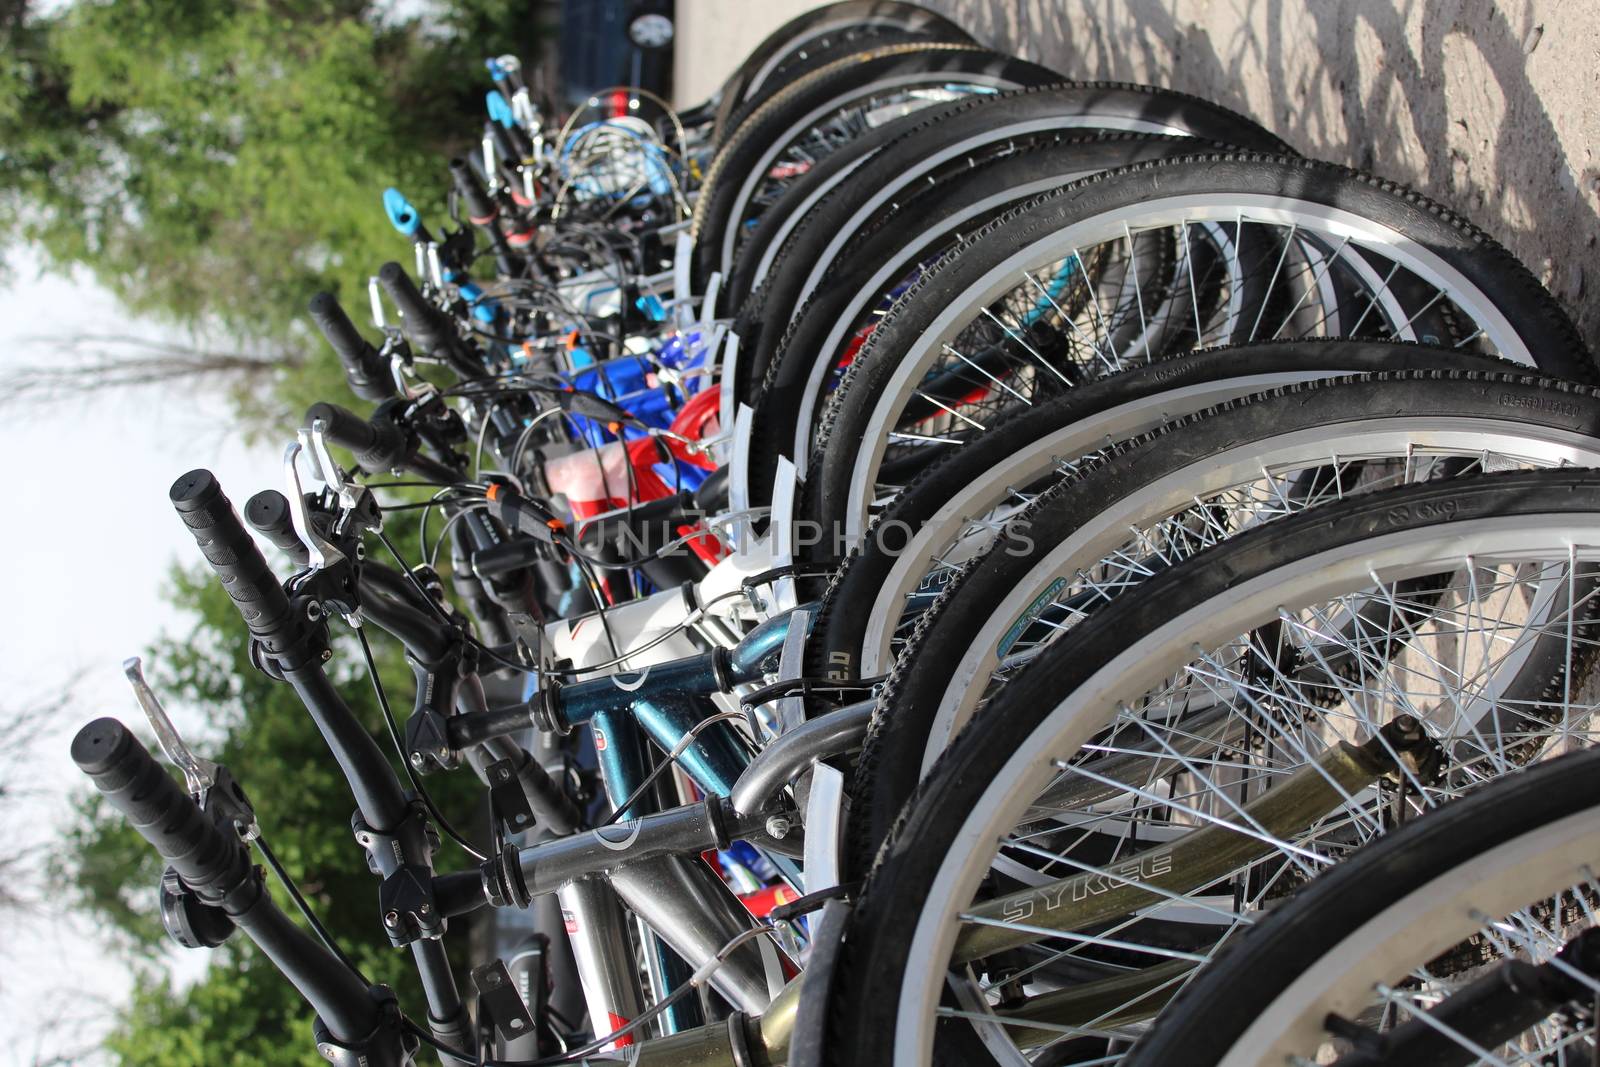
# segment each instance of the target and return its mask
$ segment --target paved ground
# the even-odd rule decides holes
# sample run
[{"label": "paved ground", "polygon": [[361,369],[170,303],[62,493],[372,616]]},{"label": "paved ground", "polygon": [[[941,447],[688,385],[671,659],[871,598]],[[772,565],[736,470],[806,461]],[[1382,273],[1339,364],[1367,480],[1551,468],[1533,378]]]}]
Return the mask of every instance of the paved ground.
[{"label": "paved ground", "polygon": [[[1523,259],[1579,319],[1590,345],[1600,351],[1600,301],[1586,299],[1600,284],[1600,4],[1593,0],[1122,0],[926,0],[988,44],[1051,66],[1071,78],[1147,82],[1201,95],[1251,116],[1306,154],[1356,166],[1405,182],[1468,215]],[[683,105],[703,101],[761,38],[798,12],[817,5],[799,0],[679,0],[678,99]]]}]

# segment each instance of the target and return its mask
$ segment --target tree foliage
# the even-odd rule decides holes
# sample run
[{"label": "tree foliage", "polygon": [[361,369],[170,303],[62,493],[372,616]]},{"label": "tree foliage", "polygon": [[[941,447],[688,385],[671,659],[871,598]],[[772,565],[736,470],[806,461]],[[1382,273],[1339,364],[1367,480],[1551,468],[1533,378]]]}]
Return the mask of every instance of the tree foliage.
[{"label": "tree foliage", "polygon": [[[353,297],[381,263],[408,253],[385,220],[377,198],[385,185],[399,186],[426,213],[442,211],[445,156],[475,141],[487,83],[481,59],[505,52],[532,55],[538,31],[533,4],[493,0],[456,0],[438,5],[427,20],[384,18],[381,5],[352,0],[82,0],[48,14],[31,13],[26,3],[0,6],[0,243],[31,242],[53,269],[84,268],[131,310],[274,354],[308,346],[302,311],[309,294],[325,288]],[[277,392],[280,405],[327,397],[339,381],[331,360],[284,361]],[[264,398],[255,390],[238,398],[258,408]]]},{"label": "tree foliage", "polygon": [[[364,281],[383,261],[410,256],[383,216],[379,195],[396,185],[429,217],[443,212],[447,156],[476,142],[487,84],[482,58],[505,53],[533,56],[540,29],[531,0],[438,0],[417,17],[396,18],[391,4],[344,0],[84,0],[34,11],[25,0],[0,0],[0,250],[23,241],[36,248],[49,269],[86,272],[134,312],[186,329],[194,343],[141,354],[130,372],[184,387],[218,351],[240,366],[240,414],[281,430],[285,412],[346,394],[337,363],[304,321],[304,302],[319,288],[338,292],[354,312],[364,305]],[[353,801],[319,734],[289,687],[266,678],[249,664],[245,630],[232,604],[208,572],[175,573],[172,594],[193,620],[193,630],[163,639],[151,654],[152,680],[168,701],[210,714],[212,730],[201,750],[234,770],[257,807],[265,834],[321,918],[372,980],[391,984],[412,1012],[422,1004],[408,953],[388,947],[376,917],[376,881],[348,830]],[[141,977],[106,1049],[119,1063],[144,1066],[319,1063],[309,1036],[309,1011],[272,967],[240,936],[218,951],[203,981],[176,987],[164,975],[155,895],[160,861],[106,806],[87,794],[55,872]],[[387,751],[389,746],[357,647],[345,638],[331,663],[344,696]],[[459,777],[428,783],[441,805],[463,829],[475,818],[474,784]],[[393,645],[378,638],[380,664],[398,714],[411,700],[410,674]],[[467,859],[447,841],[437,860],[442,869],[462,869]],[[116,323],[73,323],[85,336],[116,334]],[[270,388],[249,360],[269,360]]]}]

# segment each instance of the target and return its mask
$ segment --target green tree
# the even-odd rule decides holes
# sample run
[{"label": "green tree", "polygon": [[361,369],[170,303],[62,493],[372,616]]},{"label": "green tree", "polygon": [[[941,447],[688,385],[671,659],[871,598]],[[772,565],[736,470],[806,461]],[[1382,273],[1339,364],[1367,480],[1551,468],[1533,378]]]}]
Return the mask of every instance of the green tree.
[{"label": "green tree", "polygon": [[410,254],[381,214],[379,192],[397,186],[436,220],[444,207],[445,156],[475,142],[488,83],[481,59],[504,52],[533,56],[539,30],[532,2],[464,0],[438,4],[426,20],[384,18],[379,5],[353,0],[82,0],[50,14],[33,13],[25,2],[0,6],[0,243],[27,241],[41,249],[50,268],[87,270],[134,312],[163,318],[263,357],[276,382],[273,405],[253,378],[238,396],[248,415],[276,416],[283,406],[344,395],[336,367],[302,323],[305,300],[320,288],[355,296],[378,264]]},{"label": "green tree", "polygon": [[[302,316],[306,299],[320,288],[340,293],[354,312],[364,305],[364,279],[386,260],[410,257],[380,211],[380,190],[397,185],[432,220],[444,212],[447,156],[475,144],[488,83],[481,59],[504,53],[533,57],[540,32],[533,0],[438,0],[420,18],[394,18],[385,4],[348,0],[88,0],[37,11],[25,0],[0,0],[0,250],[23,241],[40,250],[49,269],[86,272],[135,312],[188,329],[197,343],[156,351],[125,377],[180,381],[229,369],[241,413],[255,426],[280,429],[312,400],[347,398],[339,367]],[[245,631],[231,603],[208,573],[182,572],[173,577],[174,598],[194,619],[193,631],[163,640],[152,652],[152,679],[167,698],[214,714],[207,754],[231,766],[251,796],[273,847],[321,917],[372,980],[390,983],[412,1012],[422,1004],[408,953],[388,948],[376,920],[376,882],[348,831],[352,798],[311,721],[289,687],[262,676],[248,661]],[[242,937],[219,950],[203,981],[177,990],[161,974],[155,892],[159,860],[108,808],[88,794],[56,871],[142,977],[107,1049],[126,1065],[315,1063],[307,1008]],[[370,731],[389,748],[356,645],[345,638],[332,663],[344,695]],[[478,790],[467,774],[429,782],[441,805],[463,829],[473,818]],[[401,715],[411,700],[410,674],[392,643],[376,638],[383,675]],[[461,869],[467,859],[447,842],[437,859],[442,869]],[[117,335],[116,324],[93,323],[94,347]]]}]

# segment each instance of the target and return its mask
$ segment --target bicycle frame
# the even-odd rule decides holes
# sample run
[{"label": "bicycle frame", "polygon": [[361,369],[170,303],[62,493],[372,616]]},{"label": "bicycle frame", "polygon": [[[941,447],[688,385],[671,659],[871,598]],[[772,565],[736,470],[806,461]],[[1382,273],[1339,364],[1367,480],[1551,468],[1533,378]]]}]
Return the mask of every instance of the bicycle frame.
[{"label": "bicycle frame", "polygon": [[[558,889],[592,1019],[611,1019],[614,1028],[637,1016],[641,1000],[632,980],[637,970],[626,940],[618,935],[619,910],[611,892],[650,926],[651,979],[658,999],[709,962],[721,947],[749,929],[747,913],[718,875],[697,858],[684,856],[762,831],[760,819],[724,831],[703,824],[710,809],[693,807],[655,815],[648,796],[631,801],[652,770],[647,738],[670,754],[706,797],[727,797],[751,762],[751,750],[728,721],[705,725],[720,712],[710,696],[753,676],[782,648],[793,616],[782,615],[762,624],[731,651],[717,650],[664,661],[662,645],[650,650],[635,677],[615,674],[545,690],[540,694],[547,726],[561,732],[587,722],[593,733],[601,779],[611,804],[631,824],[620,841],[603,830],[591,831],[586,842],[560,850],[585,873]],[[795,966],[770,938],[761,937],[712,974],[712,983],[740,1011],[758,1012],[766,1007]],[[700,1022],[698,1004],[669,1007],[664,1028],[671,1034]],[[523,874],[538,879],[553,863],[548,859],[523,865]],[[631,842],[648,841],[649,854],[624,863]],[[638,645],[638,634],[626,631],[616,637],[621,650]]]}]

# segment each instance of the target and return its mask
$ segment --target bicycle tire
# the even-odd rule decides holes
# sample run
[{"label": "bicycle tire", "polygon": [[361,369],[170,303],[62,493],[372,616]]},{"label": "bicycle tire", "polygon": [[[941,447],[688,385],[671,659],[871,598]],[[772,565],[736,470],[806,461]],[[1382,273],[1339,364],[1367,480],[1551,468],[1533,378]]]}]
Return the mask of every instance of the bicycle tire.
[{"label": "bicycle tire", "polygon": [[[1046,754],[1086,741],[1107,710],[1198,644],[1283,602],[1285,579],[1297,581],[1296,597],[1317,598],[1344,583],[1363,581],[1362,567],[1437,566],[1475,538],[1484,546],[1494,527],[1517,526],[1497,539],[1534,548],[1576,534],[1584,545],[1600,545],[1600,476],[1591,471],[1544,470],[1492,474],[1371,494],[1266,525],[1173,568],[1107,606],[1097,625],[1080,628],[1047,651],[947,750],[901,812],[851,916],[829,1001],[828,1045],[837,1063],[910,1065],[930,1062],[932,1030],[924,1005],[938,999],[950,942],[944,915],[969,897],[988,868],[988,844],[1010,818],[1006,790],[1028,790],[1053,777],[1054,760]],[[1225,618],[1216,619],[1222,597],[1230,604]]]},{"label": "bicycle tire", "polygon": [[[879,129],[862,149],[875,156],[844,184],[830,187],[830,176],[838,166],[831,157],[795,183],[762,217],[725,285],[731,307],[740,307],[743,299],[768,278],[782,279],[785,275],[763,259],[783,254],[794,241],[802,245],[789,256],[789,264],[806,264],[805,273],[793,279],[795,305],[804,300],[815,283],[814,266],[831,264],[836,249],[864,226],[876,224],[875,210],[947,157],[956,159],[999,143],[1049,135],[1082,136],[1087,129],[1192,137],[1217,145],[1292,155],[1290,146],[1249,118],[1197,97],[1165,89],[1122,82],[1065,82],[977,97],[919,111]],[[851,145],[836,155],[847,155],[857,146]],[[811,197],[820,188],[828,199]]]},{"label": "bicycle tire", "polygon": [[719,142],[726,128],[728,116],[751,94],[758,91],[770,74],[783,64],[786,57],[818,37],[862,26],[878,26],[951,35],[952,40],[972,40],[960,26],[941,15],[919,5],[892,0],[839,0],[795,16],[766,36],[725,80],[716,95],[715,131]]},{"label": "bicycle tire", "polygon": [[[875,522],[862,544],[855,547],[817,593],[820,599],[806,651],[806,675],[840,680],[887,672],[893,666],[893,652],[872,635],[925,557],[916,557],[904,568],[909,549],[894,552],[878,531],[892,522],[921,534],[934,524],[935,543],[955,534],[957,515],[975,515],[993,504],[995,493],[982,490],[984,485],[1030,485],[1054,472],[1056,461],[1080,449],[1091,451],[1109,440],[1125,441],[1146,434],[1225,399],[1243,397],[1301,381],[1380,371],[1466,370],[1507,371],[1511,366],[1492,357],[1419,345],[1331,340],[1311,342],[1269,342],[1180,356],[1095,382],[1000,424],[925,470]],[[906,573],[891,591],[884,588],[901,569]]]},{"label": "bicycle tire", "polygon": [[951,34],[875,24],[851,26],[816,38],[795,51],[733,110],[720,128],[714,144],[719,147],[758,109],[769,99],[806,74],[859,53],[890,46],[923,43],[972,44],[964,33]]},{"label": "bicycle tire", "polygon": [[874,92],[923,85],[930,87],[945,86],[954,80],[991,91],[1059,81],[1059,76],[1041,66],[972,46],[929,42],[889,46],[850,56],[803,76],[765,102],[725,142],[715,156],[702,183],[689,230],[695,245],[696,286],[702,288],[713,271],[731,274],[738,231],[745,224],[744,211],[757,181],[785,144],[785,138],[816,119],[870,98]]},{"label": "bicycle tire", "polygon": [[[862,500],[871,493],[871,480],[886,444],[876,424],[889,425],[896,416],[899,395],[931,359],[928,351],[952,322],[976,318],[966,307],[984,298],[973,288],[1031,254],[1017,249],[1071,239],[1076,226],[1095,226],[1131,204],[1137,210],[1164,198],[1179,215],[1181,203],[1258,197],[1286,212],[1338,212],[1410,242],[1403,251],[1417,263],[1451,272],[1464,288],[1455,294],[1498,318],[1493,339],[1498,354],[1558,376],[1592,383],[1600,378],[1571,321],[1526,268],[1482,231],[1447,209],[1398,185],[1332,164],[1240,153],[1218,153],[1149,163],[1093,176],[1016,208],[958,246],[894,305],[851,365],[820,423],[803,501],[804,517],[857,535],[865,526]],[[853,444],[848,450],[827,447],[834,437]]]},{"label": "bicycle tire", "polygon": [[[917,263],[933,260],[967,229],[976,227],[1035,191],[1089,172],[1193,151],[1191,139],[1134,134],[1105,135],[1026,144],[1005,155],[977,162],[968,170],[917,190],[834,257],[822,283],[796,311],[787,310],[796,293],[801,267],[817,253],[805,239],[787,243],[770,277],[758,288],[739,317],[741,378],[749,355],[749,374],[762,376],[753,397],[748,473],[750,500],[765,500],[770,494],[780,456],[796,461],[799,478],[805,478],[811,433],[828,373],[835,367],[841,331],[856,321],[869,295],[886,278],[901,278]],[[800,239],[814,232],[825,238],[828,229],[807,226],[794,236]]]},{"label": "bicycle tire", "polygon": [[[1280,1039],[1276,1057],[1261,1047],[1272,1041],[1272,1024],[1283,1012],[1274,1006],[1319,966],[1342,950],[1356,957],[1373,947],[1377,925],[1406,931],[1392,940],[1407,947],[1404,952],[1419,964],[1426,962],[1440,936],[1429,913],[1414,911],[1403,920],[1391,917],[1431,886],[1448,884],[1459,892],[1512,879],[1528,900],[1582,881],[1583,858],[1600,863],[1600,852],[1586,843],[1600,823],[1600,753],[1592,750],[1563,756],[1508,779],[1499,780],[1475,794],[1397,830],[1304,888],[1274,913],[1249,931],[1198,980],[1181,991],[1149,1034],[1124,1060],[1125,1067],[1144,1067],[1181,1062],[1199,1067],[1226,1062],[1283,1063]],[[1525,859],[1510,872],[1492,857],[1514,851]],[[1545,858],[1558,849],[1568,860],[1552,863]]]},{"label": "bicycle tire", "polygon": [[[1533,437],[1592,439],[1600,457],[1600,390],[1494,372],[1423,369],[1414,371],[1377,370],[1362,379],[1332,378],[1292,385],[1222,403],[1115,446],[1082,475],[1060,479],[1024,513],[1025,534],[1003,534],[944,589],[922,616],[883,689],[858,762],[845,838],[849,869],[863,872],[891,828],[895,814],[913,792],[942,732],[939,724],[967,715],[985,679],[985,641],[1018,599],[1032,599],[1051,583],[1051,557],[1061,546],[1107,524],[1107,509],[1175,475],[1199,498],[1216,489],[1203,471],[1228,455],[1248,454],[1265,462],[1271,440],[1303,439],[1348,425],[1372,433],[1389,424],[1407,433],[1466,419],[1486,436],[1523,427]],[[1440,362],[1449,354],[1432,349],[1433,358]],[[1374,352],[1370,362],[1381,365],[1383,356]]]}]

